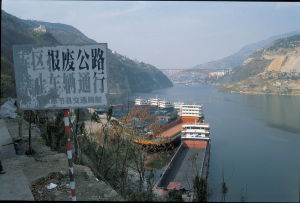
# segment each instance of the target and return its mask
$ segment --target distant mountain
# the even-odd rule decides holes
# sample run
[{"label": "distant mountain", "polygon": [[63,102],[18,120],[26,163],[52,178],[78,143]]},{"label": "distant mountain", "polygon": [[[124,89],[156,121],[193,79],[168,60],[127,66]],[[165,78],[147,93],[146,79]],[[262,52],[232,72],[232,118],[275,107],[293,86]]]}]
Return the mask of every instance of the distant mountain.
[{"label": "distant mountain", "polygon": [[222,78],[223,82],[230,82],[222,89],[225,91],[248,93],[262,93],[287,94],[300,95],[300,34],[291,36],[273,41],[273,43],[258,50],[252,54],[240,65],[235,68],[231,74]]},{"label": "distant mountain", "polygon": [[[7,83],[12,83],[15,87],[14,80],[13,67],[12,46],[18,44],[54,45],[73,44],[87,44],[96,43],[94,40],[90,39],[78,30],[72,26],[58,23],[52,23],[28,20],[23,20],[9,14],[2,10],[1,15],[2,15],[1,28],[1,72]],[[111,80],[108,81],[109,93],[116,94],[114,95],[136,92],[146,92],[162,88],[171,87],[172,85],[171,81],[159,70],[154,66],[140,62],[135,61],[121,55],[108,50],[108,60],[109,72]],[[33,30],[41,25],[45,26],[47,32],[37,32]],[[15,89],[14,92],[8,91],[7,93],[15,95]]]},{"label": "distant mountain", "polygon": [[265,40],[260,41],[252,44],[247,45],[243,47],[237,52],[231,55],[221,59],[194,66],[193,68],[214,69],[224,68],[228,68],[232,69],[242,64],[243,61],[249,56],[256,51],[256,50],[271,44],[273,41],[281,38],[285,38],[293,35],[300,34],[300,31],[293,31],[295,32],[291,32],[279,35],[273,36]]}]

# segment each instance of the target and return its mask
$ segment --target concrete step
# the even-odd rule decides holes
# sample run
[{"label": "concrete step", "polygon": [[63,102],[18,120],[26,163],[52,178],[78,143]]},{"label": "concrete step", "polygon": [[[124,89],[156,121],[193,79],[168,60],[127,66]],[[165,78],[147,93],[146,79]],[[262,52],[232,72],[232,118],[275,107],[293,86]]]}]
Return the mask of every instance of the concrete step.
[{"label": "concrete step", "polygon": [[30,189],[28,180],[25,175],[23,171],[23,166],[25,162],[29,161],[33,161],[35,160],[26,156],[17,156],[16,153],[11,136],[9,133],[7,126],[4,120],[0,118],[0,159],[3,167],[6,173],[0,175],[0,200],[34,200],[33,196]]},{"label": "concrete step", "polygon": [[12,144],[8,144],[10,145],[0,146],[0,160],[10,159],[15,157],[17,156],[15,150],[14,145]]},{"label": "concrete step", "polygon": [[6,123],[4,119],[0,119],[0,160],[2,160],[12,158],[16,156],[15,148],[14,147],[13,141],[8,130]]},{"label": "concrete step", "polygon": [[0,147],[4,145],[11,144],[13,142],[11,137],[8,131],[8,129],[6,125],[5,120],[1,119],[0,120]]},{"label": "concrete step", "polygon": [[33,196],[30,189],[28,180],[25,175],[22,168],[22,163],[19,158],[17,159],[8,159],[2,160],[2,164],[6,173],[1,175],[0,176],[0,200],[34,200]]}]

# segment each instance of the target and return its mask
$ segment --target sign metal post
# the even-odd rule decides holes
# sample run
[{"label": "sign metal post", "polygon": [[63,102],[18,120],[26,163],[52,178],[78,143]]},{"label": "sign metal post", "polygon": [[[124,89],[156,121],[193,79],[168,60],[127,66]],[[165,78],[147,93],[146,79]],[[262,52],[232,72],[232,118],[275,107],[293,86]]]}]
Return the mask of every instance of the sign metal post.
[{"label": "sign metal post", "polygon": [[67,138],[66,146],[68,162],[69,166],[69,172],[70,184],[72,199],[74,201],[76,201],[76,191],[75,186],[74,171],[72,155],[72,147],[70,133],[69,118],[69,109],[64,109],[64,120],[65,130],[65,134]]}]

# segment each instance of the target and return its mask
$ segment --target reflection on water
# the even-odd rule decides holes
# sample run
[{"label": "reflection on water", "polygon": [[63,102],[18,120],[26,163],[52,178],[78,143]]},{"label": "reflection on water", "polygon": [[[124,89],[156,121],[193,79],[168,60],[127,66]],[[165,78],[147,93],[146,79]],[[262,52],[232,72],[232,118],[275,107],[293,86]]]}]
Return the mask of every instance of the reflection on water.
[{"label": "reflection on water", "polygon": [[[211,124],[211,154],[209,174],[209,189],[211,193],[210,201],[221,201],[221,195],[222,169],[228,188],[227,201],[240,201],[242,192],[247,186],[247,194],[246,201],[279,201],[283,202],[290,201],[299,201],[300,163],[300,96],[252,95],[229,94],[218,92],[216,87],[208,86],[179,86],[155,91],[149,94],[144,94],[132,95],[132,99],[138,96],[145,98],[156,97],[164,98],[170,101],[182,101],[186,103],[191,103],[202,104],[206,121]],[[166,156],[162,154],[152,156],[159,162],[153,164],[153,168],[160,167],[160,161],[164,165],[171,156]]]},{"label": "reflection on water", "polygon": [[247,105],[253,109],[254,113],[258,112],[263,118],[261,120],[269,126],[286,131],[300,134],[300,122],[299,124],[300,116],[300,96],[289,96],[267,95],[246,95],[245,98],[247,102]]},{"label": "reflection on water", "polygon": [[117,105],[121,104],[126,105],[128,104],[129,97],[129,93],[122,93],[118,94],[107,94],[107,101],[108,105]]}]

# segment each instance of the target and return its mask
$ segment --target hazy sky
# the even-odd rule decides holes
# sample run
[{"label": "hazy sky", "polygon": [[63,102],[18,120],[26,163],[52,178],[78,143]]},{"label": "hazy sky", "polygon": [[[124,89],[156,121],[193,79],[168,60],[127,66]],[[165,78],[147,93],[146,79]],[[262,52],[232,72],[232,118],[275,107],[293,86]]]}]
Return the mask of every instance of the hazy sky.
[{"label": "hazy sky", "polygon": [[224,57],[236,52],[244,45],[262,40],[274,35],[300,30],[300,2],[289,3],[271,2],[174,2],[168,1],[164,2],[112,1],[64,1],[2,0],[2,9],[11,14],[24,19],[28,19],[67,24],[74,26],[87,36],[99,42],[107,42],[110,49],[134,59],[155,65],[159,68],[189,68],[195,65]]}]

